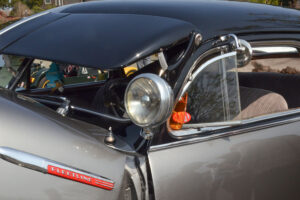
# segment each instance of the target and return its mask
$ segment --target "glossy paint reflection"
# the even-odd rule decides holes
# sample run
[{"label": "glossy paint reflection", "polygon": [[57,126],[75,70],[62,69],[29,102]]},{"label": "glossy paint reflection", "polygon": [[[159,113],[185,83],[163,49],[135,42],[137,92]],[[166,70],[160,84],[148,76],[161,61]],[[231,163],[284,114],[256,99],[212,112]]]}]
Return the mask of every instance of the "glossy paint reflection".
[{"label": "glossy paint reflection", "polygon": [[242,199],[249,200],[255,199],[259,200],[272,199],[296,199],[300,198],[300,192],[297,187],[300,183],[300,133],[298,129],[300,122],[242,134],[214,140],[153,152],[150,153],[150,164],[153,170],[152,172],[157,199],[207,199],[214,200],[218,199],[237,200]]}]

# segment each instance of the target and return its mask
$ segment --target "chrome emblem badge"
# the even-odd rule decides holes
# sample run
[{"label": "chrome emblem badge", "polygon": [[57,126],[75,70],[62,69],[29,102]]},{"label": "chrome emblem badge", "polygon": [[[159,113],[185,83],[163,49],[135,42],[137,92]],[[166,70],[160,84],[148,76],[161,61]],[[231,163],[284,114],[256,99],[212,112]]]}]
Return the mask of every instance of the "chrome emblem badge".
[{"label": "chrome emblem badge", "polygon": [[62,168],[50,165],[48,165],[48,174],[51,174],[57,176],[75,181],[82,183],[109,190],[112,190],[114,186],[114,183],[103,180],[90,176],[86,175],[76,172]]},{"label": "chrome emblem badge", "polygon": [[53,161],[36,155],[17,150],[12,148],[6,147],[0,147],[0,158],[9,162],[17,165],[23,167],[33,170],[63,178],[78,182],[96,187],[108,190],[112,190],[114,187],[114,182],[104,177],[88,172],[68,166],[64,164]]}]

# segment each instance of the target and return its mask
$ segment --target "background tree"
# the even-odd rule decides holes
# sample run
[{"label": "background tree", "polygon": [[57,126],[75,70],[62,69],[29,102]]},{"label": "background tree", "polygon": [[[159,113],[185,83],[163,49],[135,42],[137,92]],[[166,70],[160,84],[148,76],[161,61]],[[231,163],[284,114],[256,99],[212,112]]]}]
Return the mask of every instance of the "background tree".
[{"label": "background tree", "polygon": [[2,8],[10,6],[9,1],[7,0],[0,0],[0,8]]},{"label": "background tree", "polygon": [[31,9],[35,6],[41,7],[43,4],[43,0],[22,0],[23,4],[24,3]]},{"label": "background tree", "polygon": [[277,6],[292,7],[293,7],[294,3],[298,0],[245,0],[247,1],[257,3],[268,4]]},{"label": "background tree", "polygon": [[[21,2],[26,5],[31,9],[34,7],[41,7],[43,4],[43,0],[12,0],[12,3],[10,4],[15,5],[15,3],[20,2]],[[0,0],[0,2],[2,1],[6,1],[4,0]],[[9,0],[5,0],[7,1]]]}]

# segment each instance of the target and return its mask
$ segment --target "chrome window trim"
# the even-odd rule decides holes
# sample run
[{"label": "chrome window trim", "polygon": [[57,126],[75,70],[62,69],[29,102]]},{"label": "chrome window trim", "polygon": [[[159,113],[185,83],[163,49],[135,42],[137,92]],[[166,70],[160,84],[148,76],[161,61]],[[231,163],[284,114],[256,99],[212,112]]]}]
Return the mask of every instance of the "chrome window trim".
[{"label": "chrome window trim", "polygon": [[271,46],[267,47],[268,46],[264,47],[254,47],[252,48],[254,53],[258,54],[265,53],[263,54],[279,53],[299,53],[298,49],[294,47],[283,46],[279,46],[275,47]]},{"label": "chrome window trim", "polygon": [[[200,134],[205,132],[217,130],[230,127],[233,126],[238,126],[245,125],[261,121],[281,117],[287,116],[295,114],[300,114],[300,109],[296,109],[294,110],[290,110],[283,112],[276,113],[260,116],[256,117],[235,122],[226,122],[222,123],[222,122],[217,124],[213,123],[209,124],[209,123],[207,124],[211,126],[201,127],[190,128],[185,130],[172,131],[173,136],[178,137],[176,138],[187,136],[192,136],[197,135],[201,136]],[[196,124],[200,126],[203,124]],[[200,130],[198,129],[201,128]]]},{"label": "chrome window trim", "polygon": [[[289,47],[300,48],[300,42],[295,40],[275,40],[271,41],[259,41],[249,42],[254,49],[258,47]],[[187,75],[177,96],[174,106],[175,106],[181,96],[182,96],[184,87],[190,79],[193,71],[202,60],[208,56],[222,51],[226,46],[218,47],[207,51],[198,57],[190,69]],[[279,117],[287,116],[300,113],[300,107],[299,109],[284,111],[286,112],[275,113],[244,120],[241,120],[241,123],[238,125],[243,125],[258,122],[258,121],[271,119]],[[167,122],[167,128],[170,136],[177,139],[182,139],[188,136],[193,136],[201,134],[201,132],[196,129],[176,130],[172,130],[169,125],[169,119]],[[225,121],[223,124],[218,124],[218,126],[203,127],[202,133],[204,132],[212,131],[230,127],[230,122],[227,125]],[[215,135],[209,135],[211,136],[200,137],[203,138],[215,138]],[[278,53],[278,51],[274,52],[269,51],[269,53]],[[223,136],[227,134],[217,134]],[[294,51],[287,53],[295,53]],[[286,53],[288,52],[283,52]],[[159,146],[161,145],[156,145]]]},{"label": "chrome window trim", "polygon": [[188,129],[189,127],[192,128],[199,128],[210,127],[214,127],[229,126],[238,125],[242,122],[239,120],[235,120],[237,121],[229,121],[219,122],[203,123],[186,124],[183,124],[183,128],[184,128]]},{"label": "chrome window trim", "polygon": [[280,47],[291,47],[300,48],[300,42],[296,40],[275,40],[271,41],[256,41],[250,42],[251,46],[254,47],[268,47],[272,46],[275,47],[273,46]]},{"label": "chrome window trim", "polygon": [[[188,145],[197,143],[207,141],[214,139],[217,139],[245,133],[256,130],[258,130],[272,127],[295,122],[300,121],[300,116],[299,116],[289,119],[280,120],[275,122],[266,123],[264,124],[246,128],[241,128],[237,130],[233,130],[225,131],[222,133],[215,134],[199,137],[186,138],[183,140],[181,140],[164,144],[156,145],[154,145],[149,148],[149,152],[152,152],[176,147]],[[300,114],[300,109],[296,109],[298,110],[293,114]],[[271,118],[268,119],[277,119],[273,117]],[[219,127],[222,128],[227,128],[225,127]],[[291,115],[290,113],[289,115],[285,115],[287,116]],[[181,139],[180,137],[177,139]],[[259,121],[261,120],[256,120]],[[196,136],[198,135],[193,135]]]}]

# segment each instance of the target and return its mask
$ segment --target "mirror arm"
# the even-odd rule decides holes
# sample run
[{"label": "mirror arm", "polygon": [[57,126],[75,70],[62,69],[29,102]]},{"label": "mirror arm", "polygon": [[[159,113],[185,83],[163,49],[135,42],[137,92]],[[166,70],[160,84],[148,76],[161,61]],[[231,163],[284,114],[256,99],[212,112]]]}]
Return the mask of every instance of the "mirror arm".
[{"label": "mirror arm", "polygon": [[[69,100],[67,98],[60,96],[52,96],[38,95],[24,94],[22,95],[27,96],[34,99],[39,102],[47,104],[55,105],[56,106],[61,106],[58,108],[62,108],[62,110],[60,110],[56,111],[60,114],[62,114],[67,115],[67,114],[69,110],[70,109],[81,112],[87,113],[93,115],[122,123],[131,123],[131,121],[130,119],[117,117],[107,114],[94,111],[84,108],[78,107],[80,106],[71,105]],[[51,98],[62,101],[62,103],[59,103],[51,100],[43,99],[46,98]]]},{"label": "mirror arm", "polygon": [[116,117],[111,115],[98,112],[93,111],[88,109],[79,107],[77,106],[72,105],[69,107],[73,110],[87,113],[93,115],[104,118],[114,121],[116,121],[122,123],[131,123],[131,120],[126,118],[122,118]]}]

